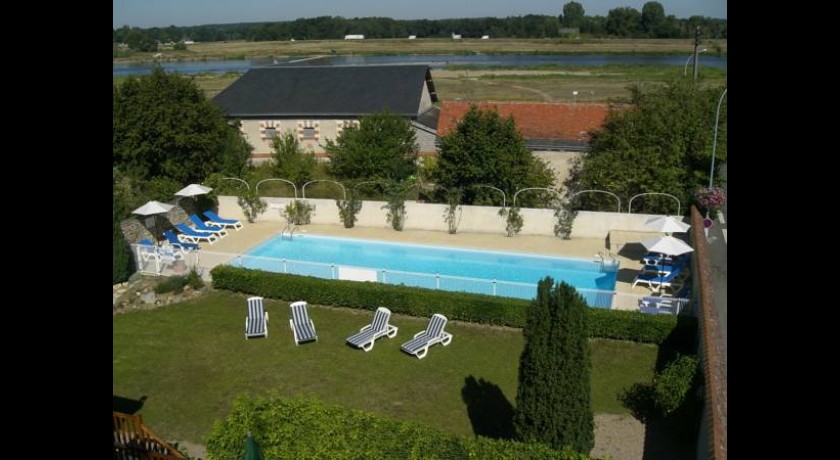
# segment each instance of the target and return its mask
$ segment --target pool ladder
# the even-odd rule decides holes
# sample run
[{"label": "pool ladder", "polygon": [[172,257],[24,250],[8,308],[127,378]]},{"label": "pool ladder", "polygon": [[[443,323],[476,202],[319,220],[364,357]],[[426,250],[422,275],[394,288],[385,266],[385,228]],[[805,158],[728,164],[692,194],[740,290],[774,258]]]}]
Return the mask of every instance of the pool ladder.
[{"label": "pool ladder", "polygon": [[602,252],[599,251],[595,256],[596,259],[595,262],[600,263],[602,271],[616,271],[619,264],[618,260],[609,252],[606,253],[606,255]]}]

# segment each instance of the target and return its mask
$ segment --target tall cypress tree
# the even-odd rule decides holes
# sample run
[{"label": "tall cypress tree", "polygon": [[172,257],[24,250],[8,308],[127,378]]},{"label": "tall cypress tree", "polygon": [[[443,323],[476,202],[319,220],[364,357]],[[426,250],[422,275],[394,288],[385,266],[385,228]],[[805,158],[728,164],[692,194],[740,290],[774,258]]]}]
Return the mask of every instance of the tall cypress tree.
[{"label": "tall cypress tree", "polygon": [[587,304],[571,285],[563,282],[555,286],[552,277],[547,277],[539,282],[536,298],[529,307],[524,335],[526,344],[520,359],[519,380],[514,418],[514,427],[517,438],[525,442],[541,442],[556,448],[568,447],[583,454],[588,454],[594,445],[594,425],[590,386],[591,362],[587,331]]},{"label": "tall cypress tree", "polygon": [[124,238],[120,225],[121,207],[115,194],[113,198],[113,264],[112,268],[113,284],[116,284],[125,281],[134,273],[135,269],[131,250]]}]

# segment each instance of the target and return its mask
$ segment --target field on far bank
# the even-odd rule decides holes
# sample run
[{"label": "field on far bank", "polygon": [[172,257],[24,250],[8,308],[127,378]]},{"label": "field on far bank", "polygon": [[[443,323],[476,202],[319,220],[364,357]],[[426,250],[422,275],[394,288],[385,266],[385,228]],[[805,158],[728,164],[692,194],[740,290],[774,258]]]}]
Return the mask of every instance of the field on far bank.
[{"label": "field on far bank", "polygon": [[[469,68],[432,70],[432,77],[440,100],[546,102],[605,102],[611,99],[629,97],[627,87],[636,84],[653,86],[661,84],[670,79],[682,77],[683,68],[664,66],[632,66],[616,65],[603,67],[571,68],[548,67],[529,69],[483,69]],[[208,98],[212,98],[236,80],[242,74],[236,73],[221,74],[199,74],[192,77]],[[727,72],[712,68],[700,68],[700,85],[705,86],[725,85]],[[126,78],[122,77],[113,79],[118,84]]]},{"label": "field on far bank", "polygon": [[[623,53],[662,54],[690,54],[693,50],[693,39],[489,39],[467,38],[462,40],[419,38],[415,40],[401,39],[326,40],[273,41],[255,42],[241,41],[198,43],[189,45],[185,51],[161,50],[162,60],[245,59],[267,57],[363,54],[564,54],[600,54]],[[118,62],[152,60],[156,52],[137,52],[112,60]],[[727,53],[727,40],[704,40],[702,46],[715,53]]]},{"label": "field on far bank", "polygon": [[[637,39],[490,39],[465,39],[457,42],[450,39],[423,39],[307,40],[262,42],[216,42],[191,44],[186,51],[161,50],[163,61],[229,59],[329,55],[364,54],[368,55],[385,54],[534,54],[603,53],[679,54],[689,56],[693,49],[693,40]],[[658,85],[670,79],[683,77],[684,68],[679,66],[635,65],[610,65],[599,67],[566,67],[548,65],[529,68],[447,67],[431,71],[440,100],[545,102],[601,102],[630,96],[627,87],[633,85]],[[222,75],[206,74],[193,76],[208,98],[212,98],[240,76],[237,72]],[[717,86],[726,84],[726,70],[700,66],[700,85]],[[702,45],[714,53],[727,53],[726,40],[705,40]],[[153,53],[132,53],[129,58],[116,58],[114,62],[152,60]],[[115,78],[115,84],[123,79]]]}]

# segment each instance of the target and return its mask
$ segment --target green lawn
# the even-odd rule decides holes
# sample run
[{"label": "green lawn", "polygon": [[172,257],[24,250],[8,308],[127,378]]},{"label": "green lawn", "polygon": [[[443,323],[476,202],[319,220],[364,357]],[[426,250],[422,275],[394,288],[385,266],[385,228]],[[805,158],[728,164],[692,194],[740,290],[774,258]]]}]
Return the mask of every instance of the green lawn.
[{"label": "green lawn", "polygon": [[[422,361],[399,351],[399,346],[427,325],[428,319],[394,315],[390,322],[400,328],[395,339],[381,338],[369,354],[346,345],[345,339],[370,321],[373,313],[311,305],[309,310],[320,340],[295,346],[288,324],[288,302],[265,301],[270,316],[268,338],[244,340],[245,296],[218,290],[194,301],[153,310],[118,315],[113,318],[113,394],[137,400],[144,395],[148,398],[139,412],[154,431],[166,439],[202,443],[214,421],[227,415],[234,397],[239,393],[263,394],[272,388],[289,395],[300,393],[314,394],[322,400],[401,419],[415,420],[449,432],[472,436],[473,430],[461,392],[465,389],[477,391],[476,380],[483,394],[503,394],[506,400],[487,403],[515,405],[518,362],[524,343],[520,330],[450,322],[446,329],[455,336],[447,348],[436,344]],[[593,407],[596,413],[627,413],[616,398],[621,389],[652,378],[658,346],[606,340],[592,340],[593,371],[592,376]]]}]

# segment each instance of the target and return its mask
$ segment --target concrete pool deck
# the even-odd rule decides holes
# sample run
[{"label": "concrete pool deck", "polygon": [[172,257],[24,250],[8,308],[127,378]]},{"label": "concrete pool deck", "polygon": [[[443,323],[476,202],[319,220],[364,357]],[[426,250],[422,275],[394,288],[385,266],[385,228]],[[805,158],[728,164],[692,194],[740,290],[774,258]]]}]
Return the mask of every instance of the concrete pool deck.
[{"label": "concrete pool deck", "polygon": [[[479,233],[462,233],[450,234],[446,232],[418,230],[406,230],[399,232],[390,228],[376,227],[355,227],[350,229],[335,225],[306,225],[298,227],[299,231],[307,234],[397,242],[501,251],[581,258],[594,260],[598,252],[606,254],[606,238],[576,238],[565,240],[555,237],[527,235],[518,235],[509,238],[503,234]],[[233,254],[242,254],[278,234],[285,228],[285,224],[280,222],[257,222],[252,224],[246,223],[240,231],[231,230],[228,235],[212,245],[202,242],[202,253],[215,252]],[[616,292],[628,295],[626,301],[614,302],[613,309],[636,309],[635,298],[651,294],[651,290],[645,286],[630,287],[634,278],[641,266],[639,260],[642,254],[621,251],[626,255],[611,253],[620,262]]]}]

